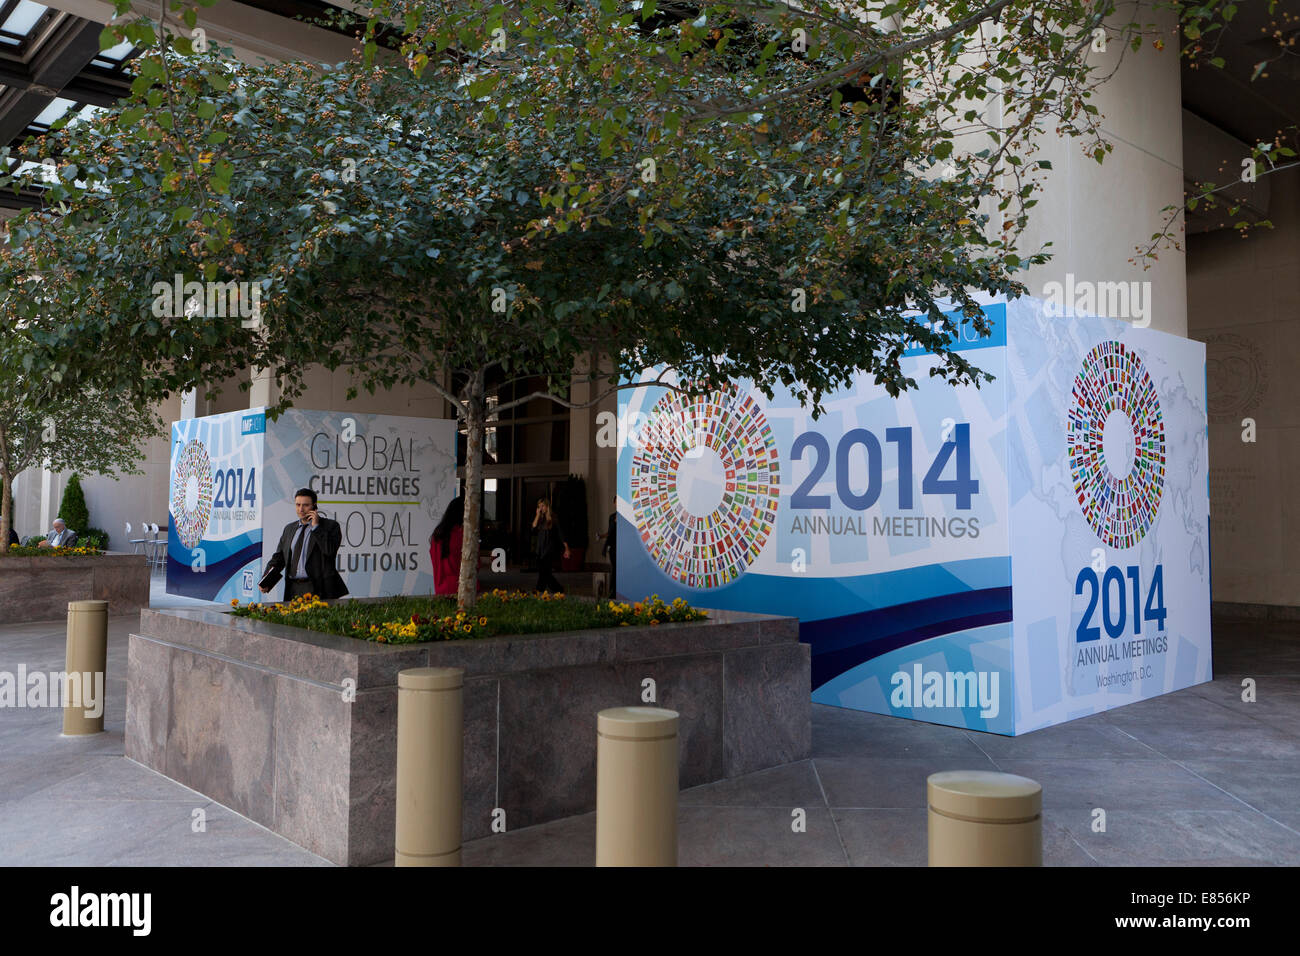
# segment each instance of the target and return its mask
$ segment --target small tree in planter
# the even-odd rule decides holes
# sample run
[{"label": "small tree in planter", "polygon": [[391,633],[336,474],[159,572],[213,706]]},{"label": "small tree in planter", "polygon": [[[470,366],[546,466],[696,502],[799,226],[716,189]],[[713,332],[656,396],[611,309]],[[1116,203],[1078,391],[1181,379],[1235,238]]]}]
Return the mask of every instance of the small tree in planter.
[{"label": "small tree in planter", "polygon": [[78,473],[74,472],[70,477],[64,490],[59,508],[59,516],[62,517],[68,527],[80,535],[84,535],[89,527],[89,516],[88,509]]}]

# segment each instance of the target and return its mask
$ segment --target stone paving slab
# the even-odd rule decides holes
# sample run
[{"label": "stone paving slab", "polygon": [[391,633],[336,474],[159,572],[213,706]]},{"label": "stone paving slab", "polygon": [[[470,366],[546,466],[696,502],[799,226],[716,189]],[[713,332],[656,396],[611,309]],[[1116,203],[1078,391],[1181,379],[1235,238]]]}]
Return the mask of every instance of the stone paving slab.
[{"label": "stone paving slab", "polygon": [[[1300,668],[1300,627],[1292,622],[1255,622],[1216,629],[1215,682],[1013,739],[813,705],[813,758],[683,791],[679,803],[680,865],[922,866],[926,859],[924,776],[933,771],[982,767],[1027,774],[1045,784],[1044,863],[1056,866],[1300,866]],[[324,860],[212,801],[123,757],[126,634],[139,623],[132,617],[110,619],[107,732],[89,739],[62,738],[59,710],[0,709],[0,865],[119,866],[320,866]],[[463,847],[465,866],[589,866],[594,858],[594,813],[474,840]],[[62,669],[64,628],[59,623],[0,625],[0,670]],[[1256,702],[1241,701],[1243,676],[1256,681]],[[1106,809],[1106,830],[1094,831],[1094,808]],[[791,828],[794,809],[806,811],[803,833]],[[204,829],[195,830],[195,810],[202,810]]]}]

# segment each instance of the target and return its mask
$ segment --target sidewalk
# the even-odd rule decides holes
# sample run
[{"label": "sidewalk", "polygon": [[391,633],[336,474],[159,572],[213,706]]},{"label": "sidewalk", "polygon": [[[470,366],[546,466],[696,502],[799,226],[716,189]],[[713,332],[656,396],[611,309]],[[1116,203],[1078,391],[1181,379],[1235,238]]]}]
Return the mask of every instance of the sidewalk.
[{"label": "sidewalk", "polygon": [[[938,770],[998,769],[1031,777],[1044,786],[1044,857],[1047,865],[1300,865],[1300,624],[1215,623],[1216,681],[1020,737],[1009,738],[813,705],[813,759],[681,792],[679,808],[681,865],[926,865],[925,777]],[[62,738],[60,709],[0,709],[0,865],[330,865],[322,859],[218,804],[123,757],[127,636],[136,623],[134,616],[110,620],[105,733],[89,739]],[[590,865],[594,857],[594,813],[470,842],[462,854],[465,865]],[[0,671],[63,669],[64,623],[0,625]],[[1258,701],[1241,702],[1241,677],[1256,679]],[[1092,832],[1093,808],[1107,810],[1107,831]],[[192,606],[200,603],[161,594],[155,606]],[[791,827],[794,808],[806,810],[806,833]]]}]

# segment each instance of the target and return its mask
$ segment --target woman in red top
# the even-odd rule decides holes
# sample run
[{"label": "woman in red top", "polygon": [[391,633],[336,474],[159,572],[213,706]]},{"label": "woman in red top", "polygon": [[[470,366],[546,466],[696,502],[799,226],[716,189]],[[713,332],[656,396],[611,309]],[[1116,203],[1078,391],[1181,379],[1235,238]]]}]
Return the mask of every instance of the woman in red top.
[{"label": "woman in red top", "polygon": [[463,540],[464,498],[458,495],[448,505],[441,520],[430,538],[430,550],[436,595],[457,595]]}]

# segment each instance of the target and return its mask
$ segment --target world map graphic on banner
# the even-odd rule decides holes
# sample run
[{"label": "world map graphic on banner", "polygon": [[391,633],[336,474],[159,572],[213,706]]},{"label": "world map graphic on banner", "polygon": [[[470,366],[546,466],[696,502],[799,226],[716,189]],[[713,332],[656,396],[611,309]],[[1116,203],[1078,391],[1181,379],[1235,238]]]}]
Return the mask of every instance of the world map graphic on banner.
[{"label": "world map graphic on banner", "polygon": [[751,397],[733,385],[691,399],[673,391],[658,401],[640,432],[631,472],[632,504],[641,538],[657,565],[674,579],[690,587],[715,587],[737,578],[762,550],[775,522],[778,505],[780,468],[774,439],[763,414]]},{"label": "world map graphic on banner", "polygon": [[1136,352],[1115,341],[1105,341],[1088,352],[1073,388],[1074,405],[1070,408],[1067,441],[1075,490],[1085,517],[1101,539],[1114,548],[1134,547],[1154,521],[1160,502],[1165,476],[1165,437],[1160,401],[1147,370]]}]

